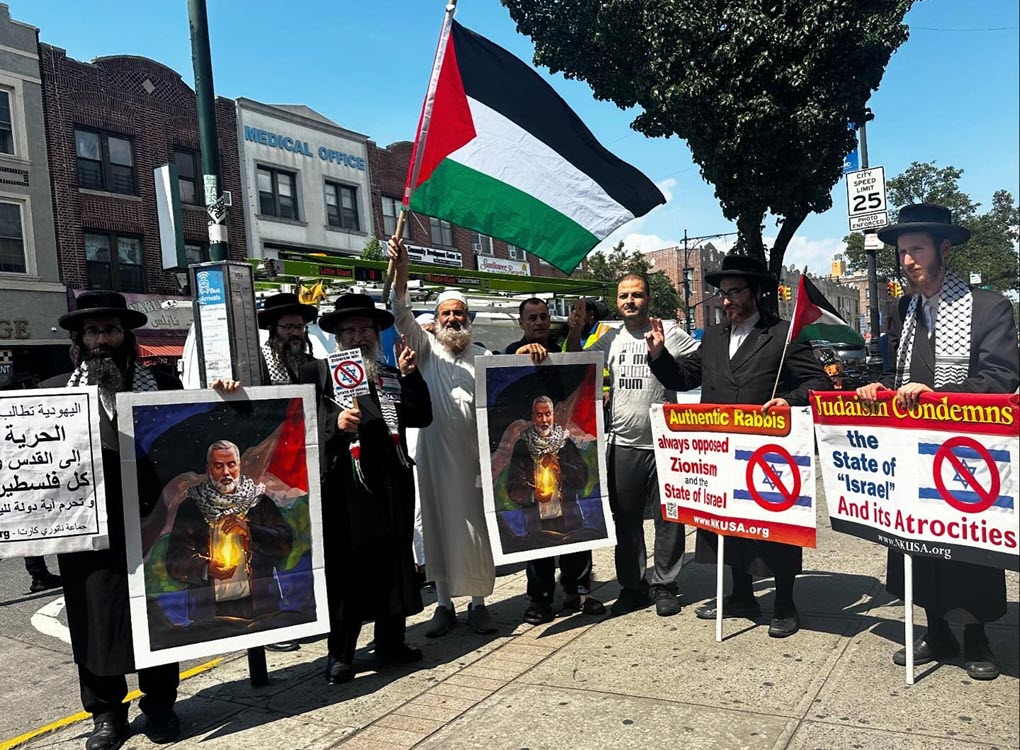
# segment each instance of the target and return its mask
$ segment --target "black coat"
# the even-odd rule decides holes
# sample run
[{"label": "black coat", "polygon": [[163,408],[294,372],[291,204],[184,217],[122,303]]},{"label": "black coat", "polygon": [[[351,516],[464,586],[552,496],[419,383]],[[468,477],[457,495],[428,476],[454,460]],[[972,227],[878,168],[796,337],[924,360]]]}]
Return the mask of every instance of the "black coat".
[{"label": "black coat", "polygon": [[[123,492],[117,427],[109,418],[104,408],[100,406],[100,433],[109,530],[109,549],[92,552],[77,552],[58,555],[58,562],[63,585],[65,603],[74,661],[96,675],[107,676],[123,675],[135,671],[128,590],[124,519],[125,502],[138,503],[139,498],[124,498]],[[178,390],[184,387],[176,377],[165,375],[157,370],[150,370],[160,390]],[[40,384],[40,388],[66,387],[72,373],[68,373],[47,380]],[[143,519],[151,512],[155,503],[154,499],[139,507]]]},{"label": "black coat", "polygon": [[[341,409],[333,400],[333,390],[326,361],[320,360],[301,367],[301,382],[315,384],[318,408],[323,519],[324,560],[332,630],[344,621],[357,622],[412,615],[424,609],[415,573],[412,547],[415,500],[413,469],[402,465],[379,406],[376,383],[370,383],[371,395],[357,397],[362,419],[357,433],[361,449],[361,468],[366,485],[357,481],[349,448],[353,436],[336,428]],[[380,374],[390,383],[399,384],[400,401],[397,406],[400,448],[407,457],[405,427],[427,427],[433,420],[428,386],[418,371],[404,378],[393,368],[380,364]]]},{"label": "black coat", "polygon": [[[783,360],[783,351],[789,326],[789,321],[770,321],[760,318],[731,361],[729,354],[730,325],[714,325],[706,330],[698,350],[677,360],[666,351],[649,364],[652,372],[667,389],[685,391],[702,386],[702,403],[731,404],[763,404],[770,400],[777,375],[781,376],[776,396],[786,399],[791,406],[807,406],[810,390],[830,390],[831,382],[809,347],[803,344],[791,343]],[[736,570],[763,576],[795,575],[802,570],[802,548],[791,545],[733,537],[725,542],[725,562]],[[695,561],[705,563],[717,563],[717,534],[698,529]]]},{"label": "black coat", "polygon": [[[991,393],[1013,393],[1020,384],[1020,355],[1017,344],[1017,330],[1010,303],[1002,295],[982,290],[973,290],[972,323],[968,375],[963,381],[934,389],[944,392]],[[1006,615],[1005,570],[984,566],[917,555],[913,560],[913,589],[914,603],[926,609],[930,616],[941,618],[952,609],[964,609],[981,622],[991,622]],[[909,379],[934,388],[935,342],[939,334],[937,320],[935,334],[929,340],[920,304],[918,307]],[[904,598],[903,554],[889,548],[887,564],[887,589],[895,596]],[[889,333],[890,365],[895,369],[899,344],[910,297],[904,297],[900,302],[897,316],[890,322]],[[888,389],[895,386],[895,370],[891,369],[883,373],[881,381]]]}]

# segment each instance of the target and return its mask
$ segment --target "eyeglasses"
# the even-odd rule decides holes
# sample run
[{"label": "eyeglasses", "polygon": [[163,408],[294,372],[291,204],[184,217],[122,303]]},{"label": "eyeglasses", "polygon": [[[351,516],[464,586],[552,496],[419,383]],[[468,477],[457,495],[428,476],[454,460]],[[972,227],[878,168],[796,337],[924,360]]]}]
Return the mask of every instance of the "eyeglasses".
[{"label": "eyeglasses", "polygon": [[108,327],[102,328],[92,327],[88,327],[83,330],[84,337],[88,339],[97,339],[103,336],[113,338],[123,333],[123,329],[116,327]]},{"label": "eyeglasses", "polygon": [[307,324],[284,324],[282,325],[277,325],[278,329],[287,333],[301,332],[307,329]]},{"label": "eyeglasses", "polygon": [[746,286],[727,290],[720,289],[716,292],[716,296],[726,299],[734,300],[734,299],[743,292],[750,288],[749,286]]},{"label": "eyeglasses", "polygon": [[374,326],[365,326],[361,327],[355,327],[341,328],[340,332],[343,336],[351,338],[357,336],[367,336],[375,331]]}]

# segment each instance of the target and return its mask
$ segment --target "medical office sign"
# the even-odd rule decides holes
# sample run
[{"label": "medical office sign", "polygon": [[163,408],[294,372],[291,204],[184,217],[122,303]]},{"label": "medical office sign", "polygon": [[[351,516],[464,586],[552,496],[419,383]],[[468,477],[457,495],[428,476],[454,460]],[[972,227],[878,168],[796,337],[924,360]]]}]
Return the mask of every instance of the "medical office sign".
[{"label": "medical office sign", "polygon": [[310,158],[316,157],[325,162],[338,164],[362,171],[366,170],[366,162],[364,157],[335,150],[321,145],[313,149],[308,142],[303,140],[246,125],[244,129],[244,138],[248,141],[303,155]]}]

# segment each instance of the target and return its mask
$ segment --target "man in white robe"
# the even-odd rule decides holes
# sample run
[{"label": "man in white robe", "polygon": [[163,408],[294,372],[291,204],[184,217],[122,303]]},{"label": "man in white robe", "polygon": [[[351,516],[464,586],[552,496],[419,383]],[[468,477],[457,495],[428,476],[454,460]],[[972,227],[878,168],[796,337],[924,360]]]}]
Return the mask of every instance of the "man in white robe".
[{"label": "man in white robe", "polygon": [[408,257],[401,241],[389,240],[389,252],[394,261],[395,324],[408,346],[417,352],[419,370],[427,381],[432,398],[433,424],[420,432],[416,455],[421,501],[425,551],[429,577],[436,583],[437,609],[425,633],[429,638],[446,634],[457,621],[452,596],[472,596],[467,622],[479,633],[493,633],[497,629],[485,607],[484,598],[494,591],[495,570],[485,522],[475,408],[475,357],[487,353],[471,343],[471,326],[466,299],[457,291],[441,293],[435,310],[434,337],[427,334],[416,321],[407,296]]}]

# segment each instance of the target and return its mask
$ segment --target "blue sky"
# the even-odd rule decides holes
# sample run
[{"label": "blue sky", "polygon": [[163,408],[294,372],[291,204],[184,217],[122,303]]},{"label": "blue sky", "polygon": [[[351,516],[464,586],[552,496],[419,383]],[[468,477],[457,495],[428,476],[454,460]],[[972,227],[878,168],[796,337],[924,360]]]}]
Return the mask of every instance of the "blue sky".
[{"label": "blue sky", "polygon": [[[367,134],[382,145],[413,136],[443,14],[444,0],[376,0],[366,3],[338,0],[245,1],[207,0],[216,92],[227,97],[243,96],[269,103],[304,103],[350,129]],[[1016,0],[923,0],[907,16],[911,37],[895,54],[870,104],[877,117],[868,130],[870,161],[894,177],[913,161],[933,161],[963,169],[962,187],[975,200],[987,206],[995,190],[1004,188],[1020,196],[1020,9]],[[602,143],[657,182],[669,199],[667,204],[620,229],[613,237],[645,251],[677,243],[686,229],[691,236],[733,231],[733,226],[723,218],[711,186],[702,180],[683,141],[645,138],[629,128],[634,113],[594,99],[586,84],[541,72],[589,126]],[[74,59],[89,60],[103,55],[132,54],[153,58],[177,70],[189,84],[193,81],[186,0],[88,0],[8,0],[13,18],[38,26],[42,41],[64,48]],[[833,209],[807,219],[790,245],[786,261],[824,274],[847,229],[845,187],[841,181],[833,189]],[[459,0],[458,20],[530,62],[534,48],[529,39],[517,33],[506,10],[495,0]]]}]

